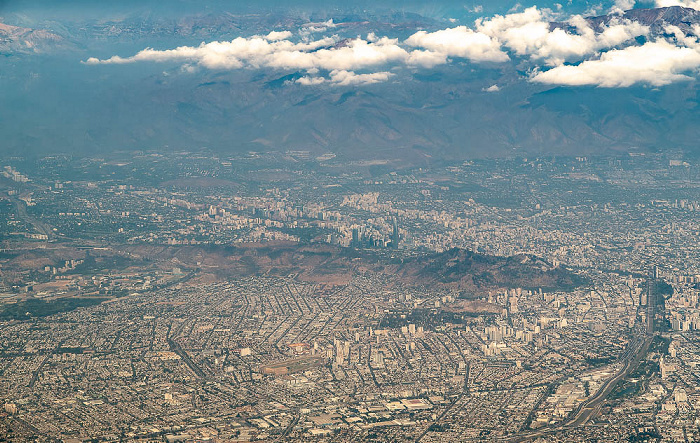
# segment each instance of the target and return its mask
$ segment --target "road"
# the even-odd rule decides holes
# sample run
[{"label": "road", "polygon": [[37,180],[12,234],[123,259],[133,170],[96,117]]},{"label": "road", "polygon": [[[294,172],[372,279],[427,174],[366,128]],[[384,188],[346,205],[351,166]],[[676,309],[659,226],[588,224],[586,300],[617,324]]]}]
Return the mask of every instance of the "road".
[{"label": "road", "polygon": [[205,379],[206,375],[202,369],[194,363],[190,357],[182,348],[179,344],[171,338],[168,338],[167,341],[169,345],[171,350],[180,356],[182,360],[192,371],[197,377]]},{"label": "road", "polygon": [[577,413],[561,428],[574,428],[583,425],[598,411],[599,407],[620,381],[629,375],[638,365],[641,360],[646,354],[653,338],[654,337],[647,337],[640,343],[636,343],[632,346],[637,347],[624,362],[624,366],[615,376],[604,383],[594,397],[590,398],[582,404]]},{"label": "road", "polygon": [[13,198],[12,200],[15,205],[18,217],[27,223],[33,226],[35,230],[42,234],[46,235],[49,240],[53,237],[53,233],[50,227],[44,223],[36,219],[28,214],[27,211],[25,202],[17,198]]},{"label": "road", "polygon": [[506,439],[515,442],[526,441],[564,430],[571,429],[584,425],[598,412],[601,405],[615,388],[617,384],[635,370],[640,362],[646,355],[655,335],[656,294],[652,290],[652,280],[647,281],[647,304],[646,313],[647,319],[645,332],[634,337],[627,348],[621,355],[619,360],[623,365],[616,375],[606,381],[594,395],[580,405],[570,418],[561,423],[535,431],[523,433]]}]

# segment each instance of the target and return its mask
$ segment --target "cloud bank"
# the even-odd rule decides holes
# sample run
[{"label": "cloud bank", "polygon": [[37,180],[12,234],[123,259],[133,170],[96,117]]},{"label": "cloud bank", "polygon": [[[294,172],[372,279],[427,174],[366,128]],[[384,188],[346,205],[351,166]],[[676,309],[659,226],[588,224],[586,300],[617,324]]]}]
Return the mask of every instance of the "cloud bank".
[{"label": "cloud bank", "polygon": [[612,14],[621,14],[628,10],[632,9],[636,5],[636,0],[615,0],[615,2],[609,13]]},{"label": "cloud bank", "polygon": [[510,59],[507,53],[502,50],[500,42],[486,34],[474,31],[464,26],[459,26],[430,33],[423,31],[419,31],[408,38],[405,43],[411,46],[425,48],[444,57],[458,57],[480,62],[480,61],[503,62]]},{"label": "cloud bank", "polygon": [[665,7],[678,6],[700,10],[700,0],[655,0],[655,7]]},{"label": "cloud bank", "polygon": [[184,46],[169,50],[158,50],[147,48],[130,57],[124,58],[116,56],[103,60],[88,58],[86,64],[122,64],[146,61],[157,62],[180,62],[190,64],[194,63],[210,69],[271,68],[275,69],[305,71],[309,73],[315,73],[322,70],[332,74],[326,79],[311,78],[302,84],[320,84],[327,81],[332,84],[345,85],[367,83],[376,83],[378,78],[389,79],[385,72],[378,72],[366,74],[354,74],[358,70],[371,70],[378,67],[394,65],[416,66],[428,68],[446,62],[446,56],[423,49],[408,50],[400,45],[397,39],[391,39],[386,37],[378,38],[372,35],[365,39],[360,38],[341,40],[336,36],[322,38],[318,40],[295,42],[291,41],[292,32],[272,32],[266,36],[240,37],[228,42],[219,42],[203,43],[196,47]]},{"label": "cloud bank", "polygon": [[687,80],[691,78],[683,73],[700,67],[700,52],[694,49],[675,46],[663,40],[648,42],[641,46],[631,47],[619,50],[611,50],[601,55],[600,59],[586,61],[576,66],[564,65],[537,74],[531,79],[535,82],[560,85],[575,86],[593,85],[605,87],[628,87],[638,83],[644,83],[655,86],[663,86],[679,80]]},{"label": "cloud bank", "polygon": [[[637,84],[658,86],[689,79],[700,67],[700,46],[696,35],[684,35],[678,27],[668,26],[666,35],[652,38],[649,27],[623,18],[622,11],[635,5],[633,0],[617,0],[605,24],[595,29],[583,16],[575,15],[557,24],[555,13],[534,6],[521,11],[476,20],[473,27],[458,26],[432,31],[419,30],[404,40],[370,34],[363,38],[342,39],[336,35],[313,38],[312,35],[337,27],[333,21],[305,25],[295,34],[289,31],[273,31],[263,36],[240,37],[230,41],[218,41],[164,50],[147,48],[130,57],[115,56],[105,59],[89,58],[85,64],[120,64],[142,62],[172,62],[212,69],[274,69],[304,73],[294,83],[307,86],[326,85],[347,86],[377,83],[391,80],[397,68],[426,69],[460,60],[472,63],[498,64],[516,59],[532,63],[532,73],[527,79],[535,83],[573,86],[627,87]],[[700,4],[700,0],[656,0],[667,3]],[[484,91],[493,92],[499,89],[485,87]],[[641,45],[636,40],[641,37],[647,40]]]}]

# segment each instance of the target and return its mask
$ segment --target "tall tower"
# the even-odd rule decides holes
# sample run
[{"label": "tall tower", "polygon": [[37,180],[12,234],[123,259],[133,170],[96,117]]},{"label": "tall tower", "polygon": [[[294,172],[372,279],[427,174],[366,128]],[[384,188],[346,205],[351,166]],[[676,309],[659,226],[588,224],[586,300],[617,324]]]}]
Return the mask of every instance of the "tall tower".
[{"label": "tall tower", "polygon": [[400,238],[399,233],[397,218],[395,216],[393,219],[392,246],[393,249],[398,249],[399,245]]}]

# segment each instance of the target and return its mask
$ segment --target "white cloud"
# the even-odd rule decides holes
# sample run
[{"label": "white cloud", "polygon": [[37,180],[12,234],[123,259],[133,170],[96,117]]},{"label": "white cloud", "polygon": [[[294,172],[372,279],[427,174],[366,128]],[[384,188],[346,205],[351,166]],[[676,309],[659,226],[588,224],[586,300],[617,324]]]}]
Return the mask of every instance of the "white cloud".
[{"label": "white cloud", "polygon": [[636,0],[615,0],[615,2],[611,9],[609,13],[612,14],[621,14],[628,10],[632,9],[636,5]]},{"label": "white cloud", "polygon": [[678,26],[672,25],[665,25],[664,31],[669,35],[673,35],[677,44],[684,46],[691,47],[698,47],[698,36],[700,36],[700,25],[693,25],[693,35],[686,35]]},{"label": "white cloud", "polygon": [[389,72],[379,72],[363,74],[359,74],[349,71],[341,70],[339,71],[332,71],[330,81],[334,84],[343,86],[348,85],[356,85],[369,84],[387,81],[393,74]]},{"label": "white cloud", "polygon": [[655,3],[656,7],[663,7],[680,6],[693,9],[700,10],[700,0],[656,0]]},{"label": "white cloud", "polygon": [[599,50],[617,46],[638,36],[647,34],[650,28],[628,20],[612,20],[602,33],[596,33],[584,18],[577,15],[570,18],[568,23],[576,29],[577,33],[570,33],[561,28],[550,29],[550,23],[553,19],[548,11],[541,10],[536,7],[530,7],[520,13],[509,14],[504,16],[497,15],[490,19],[481,19],[476,22],[477,30],[502,43],[520,56],[530,56],[534,59],[543,59],[548,65],[555,66],[567,61],[578,60]]},{"label": "white cloud", "polygon": [[625,20],[620,20],[614,17],[603,30],[604,31],[596,36],[596,50],[615,47],[640,36],[648,35],[650,31],[649,27],[633,21]]},{"label": "white cloud", "polygon": [[[337,37],[328,37],[317,40],[297,43],[290,41],[291,32],[273,32],[263,37],[237,38],[228,42],[217,42],[203,43],[196,47],[184,46],[169,50],[158,50],[147,48],[130,57],[124,58],[117,56],[102,60],[92,57],[84,63],[91,64],[120,64],[144,61],[163,62],[167,61],[180,62],[187,66],[186,71],[190,71],[197,66],[213,69],[268,68],[305,71],[308,75],[297,80],[298,84],[313,85],[324,83],[336,85],[355,85],[375,83],[388,80],[393,74],[386,72],[355,73],[359,70],[371,70],[380,66],[399,65],[430,67],[446,62],[446,55],[425,50],[407,50],[400,46],[397,39],[381,38],[371,35],[366,40],[359,38],[339,42]],[[318,76],[319,71],[325,71],[330,73],[328,78]]]},{"label": "white cloud", "polygon": [[398,45],[398,41],[384,37],[372,43],[359,38],[350,41],[342,47],[326,48],[310,52],[295,49],[291,50],[283,49],[256,62],[261,66],[288,69],[304,69],[315,68],[327,70],[347,70],[362,69],[392,63],[401,63],[408,59],[409,53]]},{"label": "white cloud", "polygon": [[443,53],[426,50],[414,50],[409,53],[409,56],[406,62],[409,66],[417,66],[425,68],[430,68],[438,65],[447,63],[447,55]]},{"label": "white cloud", "polygon": [[321,77],[315,77],[305,76],[296,80],[296,83],[298,83],[302,85],[309,86],[317,85],[325,83],[327,81],[325,78]]},{"label": "white cloud", "polygon": [[[372,42],[357,38],[337,47],[331,46],[337,43],[337,38],[329,38],[297,44],[283,38],[288,34],[278,33],[264,37],[238,38],[228,42],[218,42],[204,43],[197,47],[185,46],[170,50],[156,50],[148,48],[131,57],[125,58],[115,56],[105,60],[89,58],[86,64],[117,64],[150,61],[160,62],[169,61],[196,63],[210,69],[232,69],[246,67],[258,68],[267,67],[271,68],[308,70],[312,69],[335,70],[350,70],[363,69],[391,63],[406,63],[413,55],[400,46],[397,40],[384,37]],[[420,65],[434,65],[437,58],[432,56],[433,63],[427,63],[428,55],[423,53],[414,53],[412,59],[421,60]]]},{"label": "white cloud", "polygon": [[281,40],[288,39],[294,35],[289,31],[271,31],[265,38],[270,41],[277,41]]},{"label": "white cloud", "polygon": [[457,57],[466,58],[472,61],[481,62],[485,61],[500,62],[509,60],[508,55],[500,49],[500,44],[496,40],[485,34],[473,31],[465,26],[457,26],[459,27],[445,29],[430,33],[424,31],[420,31],[410,36],[404,43],[412,46],[425,48],[436,53],[440,53],[450,57]]},{"label": "white cloud", "polygon": [[184,73],[189,73],[189,74],[197,72],[197,67],[189,64],[185,64],[181,67],[180,71]]},{"label": "white cloud", "polygon": [[488,61],[497,62],[505,62],[510,58],[504,49],[509,49],[517,55],[545,61],[549,66],[556,66],[568,61],[580,60],[600,50],[618,46],[638,36],[648,34],[649,28],[638,23],[614,18],[601,33],[596,33],[582,16],[570,17],[569,24],[577,31],[573,33],[560,28],[551,29],[550,23],[553,19],[549,11],[541,10],[536,7],[530,7],[521,12],[504,15],[497,15],[488,19],[480,19],[476,21],[476,30],[461,26],[432,32],[420,31],[408,38],[404,43],[416,47],[420,47],[451,57],[459,57],[478,62]]},{"label": "white cloud", "polygon": [[[586,19],[579,15],[571,16],[563,27],[552,27],[551,22],[557,17],[550,11],[532,7],[517,12],[475,20],[475,27],[458,26],[430,32],[418,31],[403,41],[370,33],[364,38],[341,39],[337,35],[315,38],[310,37],[309,29],[318,26],[329,28],[336,26],[332,21],[307,24],[296,38],[290,31],[273,31],[268,34],[163,50],[147,48],[129,57],[114,56],[103,60],[92,57],[86,60],[85,64],[119,64],[146,61],[180,63],[182,72],[192,72],[198,68],[217,69],[275,69],[301,72],[302,76],[294,82],[303,85],[359,85],[388,81],[394,74],[389,71],[400,66],[425,69],[448,63],[452,58],[461,58],[476,62],[506,62],[512,57],[529,59],[535,67],[529,79],[533,82],[574,86],[591,85],[606,87],[625,87],[639,83],[659,86],[685,79],[700,66],[700,26],[695,30],[696,35],[686,35],[677,27],[668,25],[665,30],[668,37],[638,46],[634,38],[649,35],[650,27],[613,15],[601,29],[594,30]],[[634,6],[634,0],[617,0],[615,6],[620,9]],[[500,88],[495,84],[483,91],[496,92]],[[691,2],[691,0],[656,0],[660,2]]]},{"label": "white cloud", "polygon": [[573,86],[593,85],[603,87],[627,87],[640,83],[656,86],[663,86],[676,81],[691,79],[685,74],[700,67],[700,53],[694,48],[677,46],[664,40],[649,42],[641,46],[631,46],[623,49],[611,50],[602,54],[598,60],[587,60],[576,66],[570,65],[562,65],[544,72],[537,73],[532,77],[532,81],[540,83]]},{"label": "white cloud", "polygon": [[[596,4],[594,4],[589,6],[589,8],[582,14],[585,16],[597,16],[602,14],[603,12],[603,5],[600,3]],[[571,0],[569,0],[568,4],[571,5]]]},{"label": "white cloud", "polygon": [[329,78],[305,76],[296,80],[296,83],[306,86],[313,86],[323,84],[328,84],[336,86],[343,86],[364,85],[388,81],[394,74],[387,72],[364,73],[359,74],[352,71],[342,70],[331,71]]},{"label": "white cloud", "polygon": [[503,15],[497,15],[489,19],[480,19],[476,20],[476,29],[481,33],[497,39],[513,50],[519,55],[533,54],[542,43],[549,32],[549,20],[545,19],[542,11],[533,5],[522,12]]},{"label": "white cloud", "polygon": [[301,32],[302,34],[315,33],[326,31],[329,28],[334,28],[338,25],[334,23],[333,19],[329,19],[328,21],[317,23],[308,23],[302,26]]}]

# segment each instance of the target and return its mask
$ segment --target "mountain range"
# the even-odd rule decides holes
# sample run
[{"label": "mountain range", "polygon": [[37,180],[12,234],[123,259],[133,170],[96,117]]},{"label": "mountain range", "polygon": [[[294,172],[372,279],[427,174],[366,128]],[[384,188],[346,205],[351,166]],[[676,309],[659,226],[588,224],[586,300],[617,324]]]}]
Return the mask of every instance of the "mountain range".
[{"label": "mountain range", "polygon": [[[117,19],[76,22],[45,21],[46,29],[0,24],[0,52],[4,57],[0,97],[5,105],[0,110],[0,129],[4,136],[4,153],[41,154],[58,152],[88,153],[121,149],[211,149],[222,152],[307,150],[317,155],[333,152],[338,160],[380,159],[405,161],[411,164],[489,156],[572,155],[681,150],[692,156],[699,155],[698,92],[695,78],[661,87],[638,85],[626,88],[572,87],[537,84],[528,80],[534,66],[528,61],[513,57],[509,63],[474,63],[460,59],[431,69],[395,69],[389,82],[358,86],[307,86],[296,83],[306,73],[279,69],[213,70],[198,68],[186,72],[180,64],[133,64],[117,66],[86,66],[88,56],[130,55],[148,46],[164,49],[274,30],[296,29],[313,20],[324,20],[330,16],[215,13],[164,19],[141,15]],[[358,11],[335,12],[333,32],[349,37],[371,32],[405,38],[418,29],[436,30],[447,26],[445,20],[413,13],[390,11],[379,15]],[[638,43],[668,34],[667,25],[675,25],[688,35],[700,24],[700,11],[678,7],[649,9],[633,9],[621,15],[603,15],[586,18],[595,30],[619,20],[633,20],[650,27],[651,33]],[[552,21],[551,28],[571,26]]]}]

